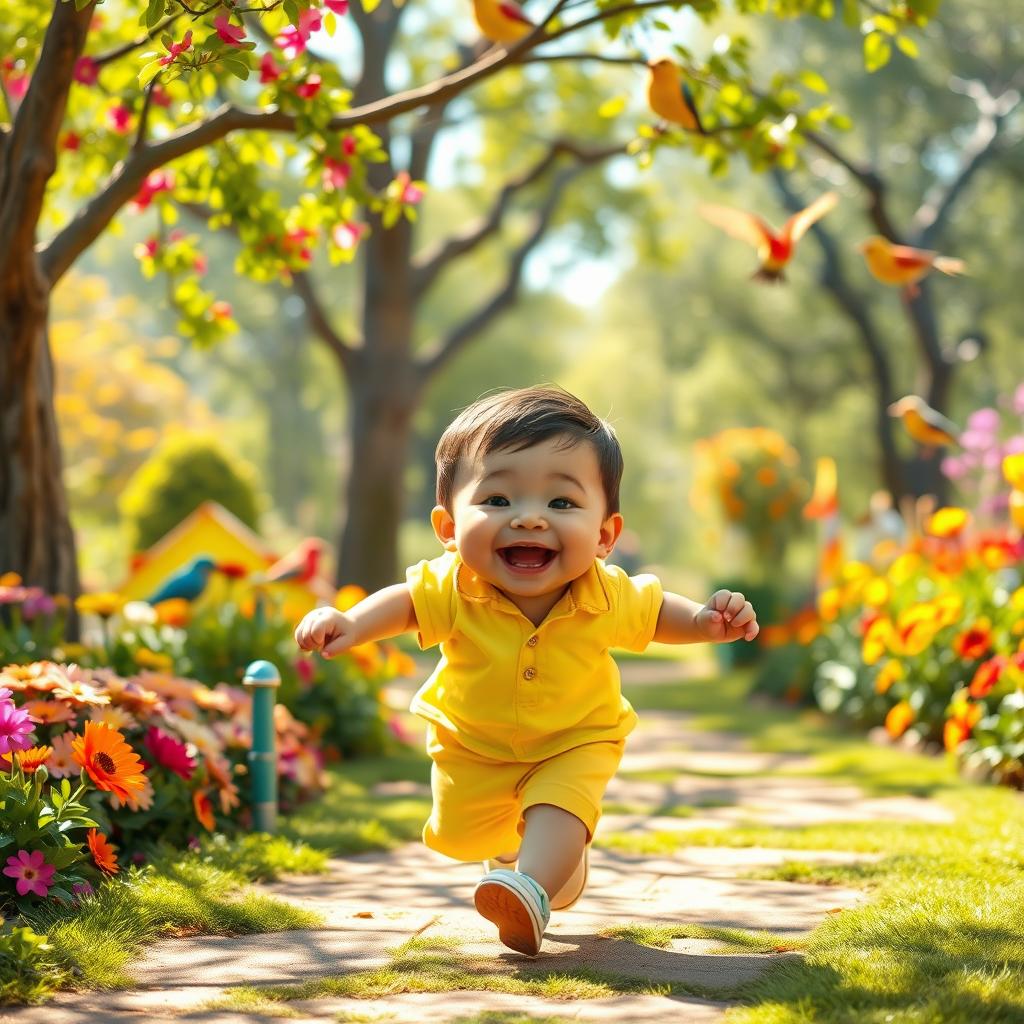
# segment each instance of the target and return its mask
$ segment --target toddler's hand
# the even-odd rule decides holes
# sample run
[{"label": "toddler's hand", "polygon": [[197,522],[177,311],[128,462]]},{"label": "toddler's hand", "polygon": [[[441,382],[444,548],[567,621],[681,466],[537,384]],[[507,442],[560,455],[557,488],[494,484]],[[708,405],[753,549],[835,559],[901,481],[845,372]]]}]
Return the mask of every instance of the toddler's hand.
[{"label": "toddler's hand", "polygon": [[305,616],[296,628],[294,635],[297,644],[304,651],[319,651],[326,658],[345,651],[359,643],[355,625],[351,618],[336,609],[327,607],[314,609]]},{"label": "toddler's hand", "polygon": [[712,641],[719,642],[731,642],[741,638],[751,642],[760,632],[755,613],[751,605],[742,594],[725,590],[721,590],[714,593],[707,603],[697,614],[695,619],[698,630]]}]

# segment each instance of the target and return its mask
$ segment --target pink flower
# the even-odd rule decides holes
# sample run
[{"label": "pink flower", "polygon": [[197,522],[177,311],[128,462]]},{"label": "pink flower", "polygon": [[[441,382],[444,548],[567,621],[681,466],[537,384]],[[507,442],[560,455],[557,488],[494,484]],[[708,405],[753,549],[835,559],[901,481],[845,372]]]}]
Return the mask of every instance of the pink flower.
[{"label": "pink flower", "polygon": [[125,134],[130,131],[131,125],[132,113],[130,109],[123,104],[118,104],[106,111],[107,123],[111,130],[118,134]]},{"label": "pink flower", "polygon": [[68,131],[63,137],[60,144],[62,149],[69,151],[77,151],[80,147],[82,139],[80,135],[73,131]]},{"label": "pink flower", "polygon": [[321,76],[312,73],[304,82],[298,84],[295,91],[298,96],[304,99],[311,99],[317,94],[321,87]]},{"label": "pink flower", "polygon": [[246,37],[246,32],[242,26],[232,25],[227,16],[221,15],[214,19],[214,26],[218,35],[222,41],[228,45],[236,48],[241,47],[243,41]]},{"label": "pink flower", "polygon": [[26,711],[14,707],[13,699],[0,700],[0,754],[6,754],[16,750],[25,750],[33,745],[27,737],[33,731],[34,725]]},{"label": "pink flower", "polygon": [[344,190],[348,182],[351,174],[351,168],[348,163],[329,156],[324,159],[323,184],[326,191]]},{"label": "pink flower", "polygon": [[260,63],[260,81],[262,85],[277,80],[281,74],[281,70],[275,61],[271,53],[268,52],[263,54]]},{"label": "pink flower", "polygon": [[172,100],[170,96],[161,84],[157,83],[152,90],[150,99],[152,104],[165,108],[170,107]]},{"label": "pink flower", "polygon": [[413,183],[408,172],[402,171],[397,176],[395,181],[399,186],[400,191],[399,196],[402,203],[414,205],[420,202],[425,194],[423,189]]},{"label": "pink flower", "polygon": [[977,410],[968,416],[967,429],[984,433],[995,434],[1000,428],[1000,416],[997,409],[986,407]]},{"label": "pink flower", "polygon": [[94,85],[98,79],[99,73],[99,66],[96,60],[87,56],[81,56],[75,63],[73,71],[73,77],[76,82],[85,85]]},{"label": "pink flower", "polygon": [[308,687],[314,682],[315,676],[315,668],[312,659],[305,657],[299,657],[295,663],[295,668],[301,684]]},{"label": "pink flower", "polygon": [[356,155],[357,145],[354,135],[346,134],[342,140],[342,151],[344,155],[350,157]]},{"label": "pink flower", "polygon": [[196,255],[193,261],[193,270],[198,274],[204,274],[208,268],[207,258],[201,253]]},{"label": "pink flower", "polygon": [[139,191],[129,204],[131,209],[135,212],[140,212],[148,208],[154,197],[163,192],[172,191],[174,186],[174,172],[169,170],[158,169],[150,173],[144,181]]},{"label": "pink flower", "polygon": [[367,225],[351,221],[336,224],[332,231],[332,237],[335,244],[339,249],[348,250],[356,248],[364,235],[368,233],[369,229]]},{"label": "pink flower", "polygon": [[137,259],[154,259],[159,249],[159,241],[157,237],[153,236],[148,239],[144,242],[137,243],[133,249],[133,253]]},{"label": "pink flower", "polygon": [[192,31],[188,30],[185,34],[180,42],[171,44],[168,48],[168,55],[160,59],[159,63],[163,66],[165,66],[175,61],[177,57],[191,48],[192,42]]},{"label": "pink flower", "polygon": [[154,727],[149,728],[146,734],[145,742],[158,764],[178,775],[187,782],[195,771],[196,761],[189,755],[185,746],[182,742]]},{"label": "pink flower", "polygon": [[49,774],[52,778],[61,778],[73,776],[79,774],[79,767],[73,756],[71,744],[75,737],[74,733],[67,731],[50,740],[52,752],[46,763]]},{"label": "pink flower", "polygon": [[11,99],[16,100],[22,99],[26,93],[30,82],[30,75],[13,75],[6,80],[6,89]]},{"label": "pink flower", "polygon": [[345,15],[348,11],[348,0],[324,0],[324,5],[331,11],[339,15]]},{"label": "pink flower", "polygon": [[47,864],[43,852],[20,850],[17,854],[8,858],[3,873],[9,877],[16,879],[16,889],[19,896],[24,896],[31,892],[40,897],[45,897],[52,883],[52,879],[55,869],[53,865]]},{"label": "pink flower", "polygon": [[222,300],[214,302],[210,308],[210,313],[213,320],[218,321],[231,318],[233,312],[231,304]]},{"label": "pink flower", "polygon": [[1015,413],[1020,415],[1024,415],[1024,384],[1020,384],[1015,390],[1012,401],[1012,407]]},{"label": "pink flower", "polygon": [[316,9],[307,9],[300,13],[298,26],[287,25],[275,39],[275,44],[284,51],[284,55],[290,60],[305,51],[308,40],[311,34],[321,28],[322,22],[322,13]]}]

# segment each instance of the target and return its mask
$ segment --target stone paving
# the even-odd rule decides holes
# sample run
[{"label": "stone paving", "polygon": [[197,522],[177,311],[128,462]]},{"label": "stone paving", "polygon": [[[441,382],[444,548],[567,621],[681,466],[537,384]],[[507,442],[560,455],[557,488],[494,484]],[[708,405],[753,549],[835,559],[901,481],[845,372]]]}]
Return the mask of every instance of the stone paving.
[{"label": "stone paving", "polygon": [[[854,905],[865,896],[853,889],[750,879],[751,870],[792,860],[842,863],[865,858],[846,852],[692,847],[666,857],[643,857],[595,847],[587,895],[572,909],[553,915],[541,955],[532,960],[500,946],[490,925],[472,911],[471,893],[480,873],[479,865],[453,863],[415,843],[394,851],[331,859],[327,875],[295,877],[258,888],[324,915],[319,929],[237,937],[200,936],[162,940],[147,950],[133,970],[139,987],[123,992],[64,994],[45,1007],[15,1009],[0,1017],[23,1024],[68,1024],[111,1020],[150,1021],[176,1019],[214,1024],[281,1019],[264,1013],[211,1007],[230,986],[293,984],[386,966],[392,951],[410,938],[449,940],[451,963],[467,972],[518,977],[537,971],[570,973],[581,968],[638,981],[683,983],[723,997],[779,960],[800,956],[784,943],[804,936],[829,913]],[[736,736],[693,731],[682,714],[646,712],[606,800],[632,813],[606,813],[597,834],[730,826],[742,822],[788,825],[884,819],[946,821],[945,810],[929,801],[912,798],[867,799],[854,788],[810,777],[762,774],[808,767],[803,759],[750,752]],[[623,995],[608,998],[560,1000],[480,991],[406,993],[373,1000],[329,997],[282,1004],[291,1019],[306,1021],[474,1022],[483,1011],[518,1022],[609,1021],[709,1024],[723,1021],[728,1001],[685,996]],[[767,954],[720,952],[719,942],[682,938],[659,950],[598,934],[609,925],[638,923],[719,926],[771,931],[784,939],[778,952]],[[624,674],[671,678],[665,668],[626,663]],[[415,783],[393,783],[377,788],[381,796],[420,791]],[[666,782],[630,777],[654,770]]]}]

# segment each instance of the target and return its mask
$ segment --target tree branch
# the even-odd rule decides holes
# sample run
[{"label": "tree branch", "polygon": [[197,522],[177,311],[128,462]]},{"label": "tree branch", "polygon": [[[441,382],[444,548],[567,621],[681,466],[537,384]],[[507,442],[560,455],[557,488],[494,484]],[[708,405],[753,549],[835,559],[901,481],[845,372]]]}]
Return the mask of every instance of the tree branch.
[{"label": "tree branch", "polygon": [[582,167],[598,162],[625,151],[625,145],[610,146],[599,150],[584,150],[574,140],[558,139],[552,143],[542,159],[527,171],[504,186],[489,213],[481,218],[465,232],[438,243],[415,262],[413,268],[413,293],[418,298],[429,288],[440,273],[454,260],[470,252],[500,230],[509,205],[516,194],[539,180],[563,154],[574,156]]},{"label": "tree branch", "polygon": [[978,106],[979,119],[971,136],[963,148],[959,167],[952,179],[946,184],[936,183],[928,192],[912,219],[914,237],[913,244],[927,248],[933,245],[957,200],[975,175],[998,150],[998,142],[1006,120],[1020,103],[1020,94],[1016,89],[1007,90],[998,98],[993,97],[980,82],[970,82],[967,90]]},{"label": "tree branch", "polygon": [[416,371],[420,385],[424,384],[480,334],[502,312],[515,303],[520,285],[523,268],[528,257],[546,234],[563,191],[572,179],[584,168],[582,164],[562,172],[556,177],[548,194],[536,217],[531,232],[512,254],[508,264],[504,282],[489,300],[468,316],[443,339],[416,360]]},{"label": "tree branch", "polygon": [[320,301],[308,271],[292,271],[293,289],[304,302],[308,322],[315,333],[335,355],[341,364],[346,376],[351,375],[360,347],[345,341],[333,327],[325,309]]}]

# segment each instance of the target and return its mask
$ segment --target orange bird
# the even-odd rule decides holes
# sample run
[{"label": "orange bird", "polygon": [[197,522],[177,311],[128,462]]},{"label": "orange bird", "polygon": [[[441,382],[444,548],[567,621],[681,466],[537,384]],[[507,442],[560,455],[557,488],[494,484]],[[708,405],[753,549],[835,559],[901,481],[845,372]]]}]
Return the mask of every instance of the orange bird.
[{"label": "orange bird", "polygon": [[955,424],[929,405],[917,395],[909,395],[888,406],[889,415],[901,419],[908,434],[917,442],[926,447],[939,447],[960,444],[960,430]]},{"label": "orange bird", "polygon": [[963,274],[967,270],[963,260],[944,256],[932,251],[894,244],[884,237],[875,235],[870,237],[857,247],[863,254],[869,270],[875,278],[885,284],[899,286],[906,286],[910,297],[914,297],[919,291],[916,283],[933,269],[949,275]]},{"label": "orange bird", "polygon": [[794,255],[797,243],[811,226],[834,207],[839,199],[836,193],[828,191],[804,209],[792,215],[785,223],[781,231],[777,232],[757,215],[733,208],[702,203],[697,210],[705,219],[730,235],[753,246],[757,251],[761,263],[754,277],[766,281],[783,281],[785,268]]},{"label": "orange bird", "polygon": [[515,43],[535,29],[536,25],[526,17],[516,0],[473,0],[473,9],[474,19],[482,35],[493,42],[505,44]]},{"label": "orange bird", "polygon": [[647,99],[649,107],[658,116],[669,122],[679,125],[688,131],[704,134],[704,131],[694,99],[682,69],[667,57],[648,63]]}]

